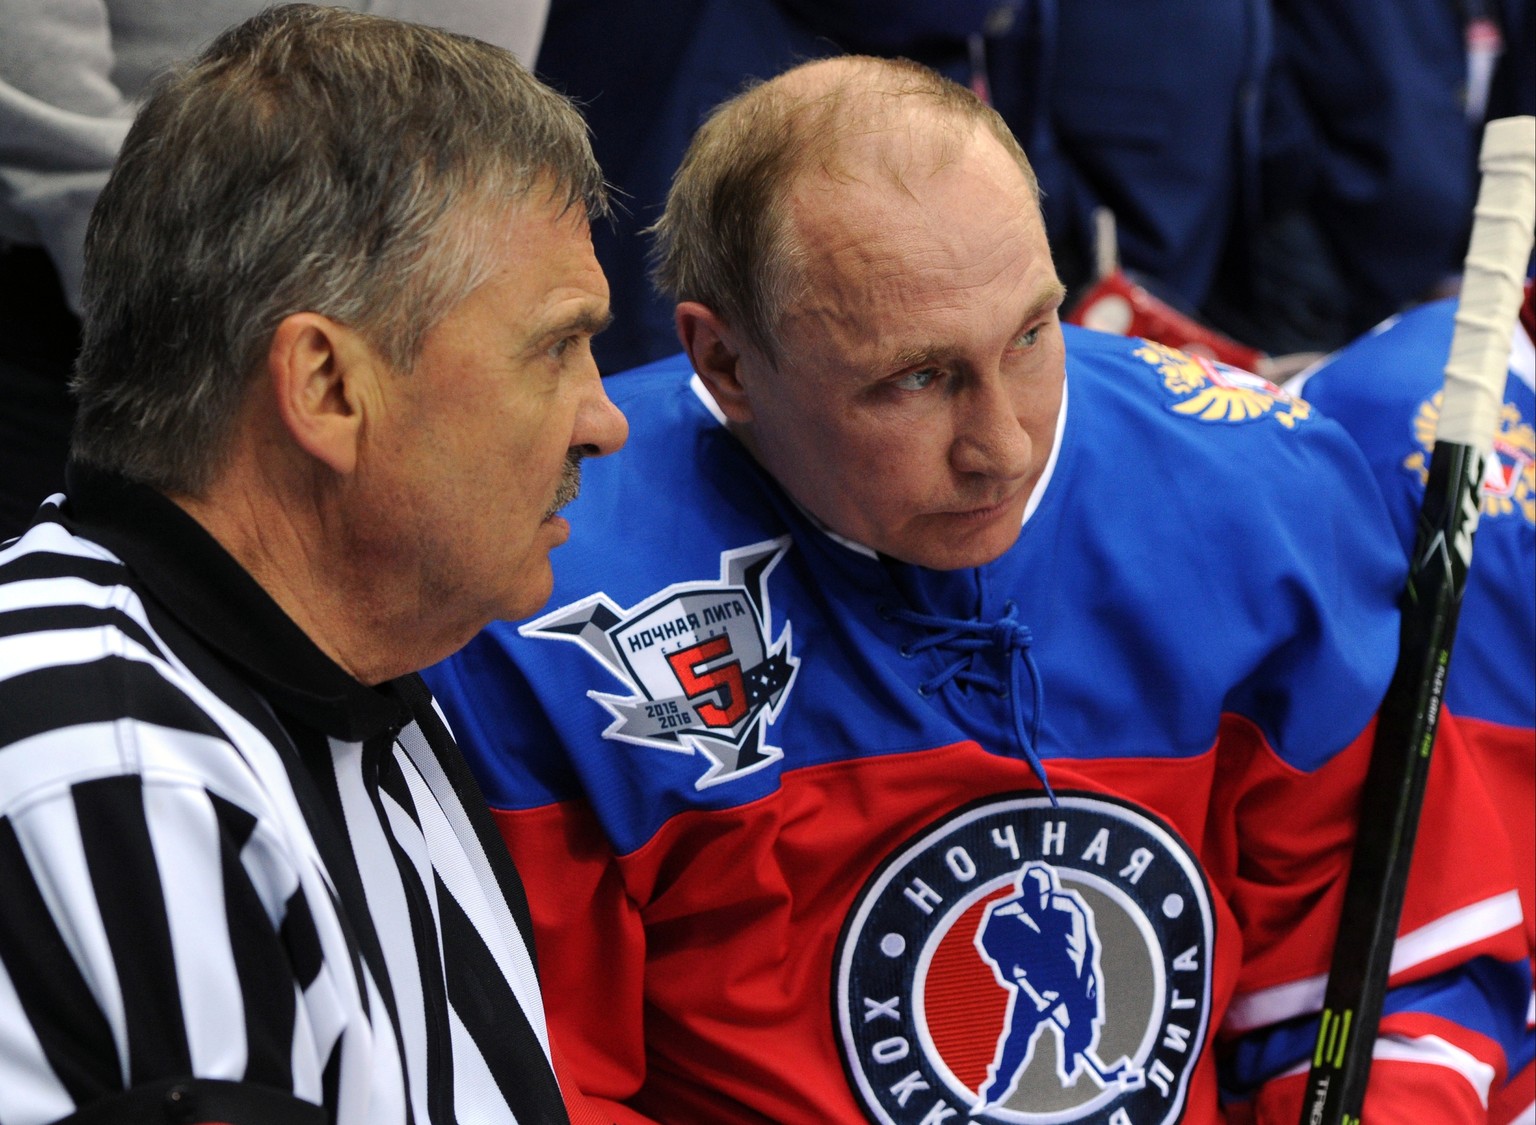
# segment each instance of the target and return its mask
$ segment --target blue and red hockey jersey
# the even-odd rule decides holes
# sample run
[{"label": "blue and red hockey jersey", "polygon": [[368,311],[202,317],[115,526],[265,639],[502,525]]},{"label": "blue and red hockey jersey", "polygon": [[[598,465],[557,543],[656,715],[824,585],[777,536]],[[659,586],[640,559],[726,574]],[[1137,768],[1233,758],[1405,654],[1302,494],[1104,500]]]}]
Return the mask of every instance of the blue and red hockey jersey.
[{"label": "blue and red hockey jersey", "polygon": [[[1159,346],[1067,328],[1067,390],[1053,453],[1014,547],[987,566],[945,573],[899,563],[821,529],[789,500],[728,431],[681,356],[611,378],[607,389],[632,422],[629,445],[588,468],[548,612],[530,622],[496,624],[428,677],[479,777],[529,890],[552,1028],[602,1121],[692,1123],[1096,1122],[1105,1125],[1295,1120],[1338,915],[1373,716],[1394,664],[1403,560],[1361,456],[1341,429],[1257,380]],[[1488,796],[1460,753],[1436,753],[1369,1105],[1387,1121],[1477,1120],[1517,1041],[1530,980],[1513,877],[1468,828],[1494,816]]]}]

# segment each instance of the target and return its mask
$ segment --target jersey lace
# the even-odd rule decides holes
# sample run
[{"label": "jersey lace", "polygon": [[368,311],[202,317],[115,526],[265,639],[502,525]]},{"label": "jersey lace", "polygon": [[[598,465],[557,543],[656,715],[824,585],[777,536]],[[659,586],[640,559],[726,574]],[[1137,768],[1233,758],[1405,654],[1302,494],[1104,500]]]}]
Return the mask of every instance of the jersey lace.
[{"label": "jersey lace", "polygon": [[[1042,681],[1030,649],[1033,639],[1031,630],[1017,619],[1017,605],[1011,600],[1005,603],[1003,617],[991,621],[946,617],[886,606],[881,611],[884,618],[913,626],[925,634],[898,647],[900,655],[909,659],[932,649],[951,659],[940,671],[916,685],[920,695],[931,696],[953,682],[963,689],[976,688],[1007,698],[1017,747],[1055,806],[1057,802],[1037,750],[1043,701]],[[1007,671],[1005,676],[994,675],[977,657],[991,650],[1002,652]],[[1023,701],[1027,684],[1031,703],[1027,723]]]}]

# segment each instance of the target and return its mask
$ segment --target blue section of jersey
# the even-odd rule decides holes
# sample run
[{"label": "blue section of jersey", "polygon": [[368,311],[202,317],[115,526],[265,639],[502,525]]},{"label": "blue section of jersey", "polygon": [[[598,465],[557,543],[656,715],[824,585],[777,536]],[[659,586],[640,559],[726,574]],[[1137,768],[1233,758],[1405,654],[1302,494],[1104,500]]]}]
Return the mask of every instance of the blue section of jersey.
[{"label": "blue section of jersey", "polygon": [[[1068,406],[1055,464],[1016,545],[990,565],[945,573],[886,560],[825,534],[757,466],[689,386],[690,371],[682,356],[609,378],[607,390],[632,423],[629,444],[617,455],[589,463],[569,542],[553,557],[557,578],[538,636],[496,623],[450,661],[426,674],[494,806],[519,810],[585,795],[622,855],[642,846],[672,815],[739,806],[774,792],[784,770],[971,741],[999,755],[1053,759],[1193,757],[1212,748],[1223,712],[1253,721],[1278,754],[1297,769],[1314,770],[1345,746],[1368,720],[1390,672],[1379,654],[1394,650],[1402,563],[1364,464],[1349,438],[1331,423],[1139,342],[1068,328]],[[741,621],[708,627],[719,654],[736,654],[741,678],[729,683],[696,645],[704,669],[696,697],[677,678],[642,689],[646,666],[669,676],[660,654],[673,641],[658,607],[652,633],[631,622],[638,606],[664,607],[678,621],[711,614],[724,586],[723,555],[758,545],[774,560],[759,591],[746,579],[739,600],[761,596],[759,641]],[[754,734],[737,744],[684,737],[666,724],[697,721],[688,713],[702,697],[719,711],[744,691],[759,711]],[[979,622],[974,634],[998,643],[936,642],[920,616]],[[1366,602],[1335,597],[1334,575],[1366,575],[1380,596]],[[1331,492],[1328,517],[1290,482],[1303,479]],[[966,674],[945,680],[946,670],[963,659]]]},{"label": "blue section of jersey", "polygon": [[[1536,497],[1532,493],[1532,428],[1536,423],[1536,393],[1513,372],[1506,381],[1500,445],[1495,451],[1503,487],[1494,487],[1501,500],[1485,493],[1446,691],[1446,702],[1454,713],[1521,728],[1536,726]],[[1452,299],[1414,309],[1344,349],[1308,377],[1301,394],[1321,411],[1341,423],[1361,447],[1387,503],[1406,557],[1411,552],[1423,494],[1422,469],[1427,465],[1443,372],[1450,348],[1456,304]]]}]

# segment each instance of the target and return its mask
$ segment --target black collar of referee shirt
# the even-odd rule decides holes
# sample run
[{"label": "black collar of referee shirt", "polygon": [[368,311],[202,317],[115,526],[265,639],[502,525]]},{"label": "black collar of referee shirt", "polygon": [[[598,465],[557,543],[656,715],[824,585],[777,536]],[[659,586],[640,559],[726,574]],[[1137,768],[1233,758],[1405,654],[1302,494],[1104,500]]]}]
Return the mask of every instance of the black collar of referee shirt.
[{"label": "black collar of referee shirt", "polygon": [[277,708],[335,738],[357,742],[404,726],[412,715],[393,682],[374,688],[360,682],[328,657],[203,526],[160,492],[114,474],[71,462],[66,471],[66,522],[81,535],[108,548],[130,568],[139,584],[192,633],[243,671]]}]

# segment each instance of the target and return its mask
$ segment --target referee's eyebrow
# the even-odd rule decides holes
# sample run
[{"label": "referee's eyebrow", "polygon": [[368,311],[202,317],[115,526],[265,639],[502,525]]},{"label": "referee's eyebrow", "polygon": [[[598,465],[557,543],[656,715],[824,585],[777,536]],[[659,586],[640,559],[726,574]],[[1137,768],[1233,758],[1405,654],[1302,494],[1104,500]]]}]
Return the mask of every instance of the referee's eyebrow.
[{"label": "referee's eyebrow", "polygon": [[615,319],[610,306],[604,306],[601,310],[594,308],[585,308],[566,320],[559,323],[548,331],[545,335],[565,335],[576,333],[595,336],[609,328]]},{"label": "referee's eyebrow", "polygon": [[526,350],[526,354],[533,354],[541,351],[555,342],[573,336],[594,337],[609,327],[615,319],[610,306],[606,303],[599,305],[594,301],[560,320],[531,326],[520,347]]}]

